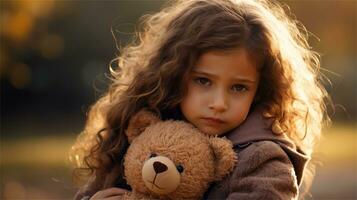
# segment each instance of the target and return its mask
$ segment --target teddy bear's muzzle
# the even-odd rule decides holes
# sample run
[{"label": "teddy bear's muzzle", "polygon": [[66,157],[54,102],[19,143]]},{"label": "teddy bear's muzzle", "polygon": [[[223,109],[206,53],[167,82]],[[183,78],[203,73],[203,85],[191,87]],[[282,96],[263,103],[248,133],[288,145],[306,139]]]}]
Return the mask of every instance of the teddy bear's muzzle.
[{"label": "teddy bear's muzzle", "polygon": [[168,194],[176,190],[176,189],[180,183],[180,174],[177,169],[175,164],[168,158],[164,156],[157,156],[149,159],[144,163],[142,170],[142,177],[145,184],[148,190],[154,193],[159,195]]}]

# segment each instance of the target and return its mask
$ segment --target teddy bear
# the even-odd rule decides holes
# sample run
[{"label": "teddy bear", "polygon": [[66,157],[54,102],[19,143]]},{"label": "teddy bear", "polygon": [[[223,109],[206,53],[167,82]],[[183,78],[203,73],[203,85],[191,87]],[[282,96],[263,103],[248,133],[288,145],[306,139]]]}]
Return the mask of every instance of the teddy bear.
[{"label": "teddy bear", "polygon": [[127,183],[132,187],[132,191],[122,196],[122,199],[200,199],[209,186],[212,182],[221,180],[233,170],[236,164],[237,160],[236,154],[232,147],[232,143],[227,139],[214,136],[206,136],[191,124],[183,121],[173,120],[169,120],[163,121],[152,112],[145,110],[141,110],[130,119],[126,134],[130,145],[124,158],[124,172]]}]

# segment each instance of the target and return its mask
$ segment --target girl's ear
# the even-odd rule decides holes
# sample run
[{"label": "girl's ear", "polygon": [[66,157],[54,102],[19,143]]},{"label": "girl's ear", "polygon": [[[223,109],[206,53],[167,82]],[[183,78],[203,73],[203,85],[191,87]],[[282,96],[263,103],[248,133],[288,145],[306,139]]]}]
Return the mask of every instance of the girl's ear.
[{"label": "girl's ear", "polygon": [[237,161],[237,156],[233,149],[233,145],[232,144],[229,140],[225,138],[211,137],[209,140],[212,148],[214,152],[216,160],[215,163],[215,175],[214,179],[215,181],[219,181],[221,180],[233,170],[235,165]]},{"label": "girl's ear", "polygon": [[127,128],[126,132],[125,132],[128,138],[129,143],[130,143],[139,135],[150,125],[154,124],[160,121],[159,117],[155,116],[154,113],[151,112],[144,109],[133,115],[129,122],[128,128]]}]

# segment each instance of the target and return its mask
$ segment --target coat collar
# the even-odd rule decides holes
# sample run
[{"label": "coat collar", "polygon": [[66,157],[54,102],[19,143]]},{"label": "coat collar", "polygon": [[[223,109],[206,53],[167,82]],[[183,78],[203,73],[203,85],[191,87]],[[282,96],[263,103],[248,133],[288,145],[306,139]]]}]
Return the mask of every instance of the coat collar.
[{"label": "coat collar", "polygon": [[240,146],[249,143],[261,141],[272,141],[276,143],[281,146],[284,151],[289,157],[294,167],[297,178],[298,185],[300,184],[302,179],[304,169],[306,165],[310,158],[298,148],[296,146],[293,141],[286,136],[286,134],[282,134],[278,135],[272,132],[271,127],[273,121],[266,118],[262,115],[263,107],[259,106],[253,109],[246,119],[240,126],[224,135],[233,142],[234,147]]},{"label": "coat collar", "polygon": [[295,148],[295,145],[290,141],[288,137],[283,134],[278,135],[273,133],[271,129],[272,122],[273,121],[263,117],[262,113],[263,109],[262,107],[255,107],[252,111],[241,125],[235,129],[227,133],[225,136],[233,142],[233,145],[238,145],[254,141],[266,140],[279,141],[292,148]]}]

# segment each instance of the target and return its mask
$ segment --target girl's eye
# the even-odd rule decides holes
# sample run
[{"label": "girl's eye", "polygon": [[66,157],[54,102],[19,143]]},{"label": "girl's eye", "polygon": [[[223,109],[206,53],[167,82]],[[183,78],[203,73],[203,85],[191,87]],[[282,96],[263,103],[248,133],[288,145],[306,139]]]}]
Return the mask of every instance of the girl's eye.
[{"label": "girl's eye", "polygon": [[242,92],[247,90],[247,87],[243,85],[239,84],[232,86],[233,93],[234,92]]},{"label": "girl's eye", "polygon": [[207,78],[202,77],[198,77],[194,79],[195,82],[201,85],[205,86],[209,86],[211,83],[211,81]]}]

